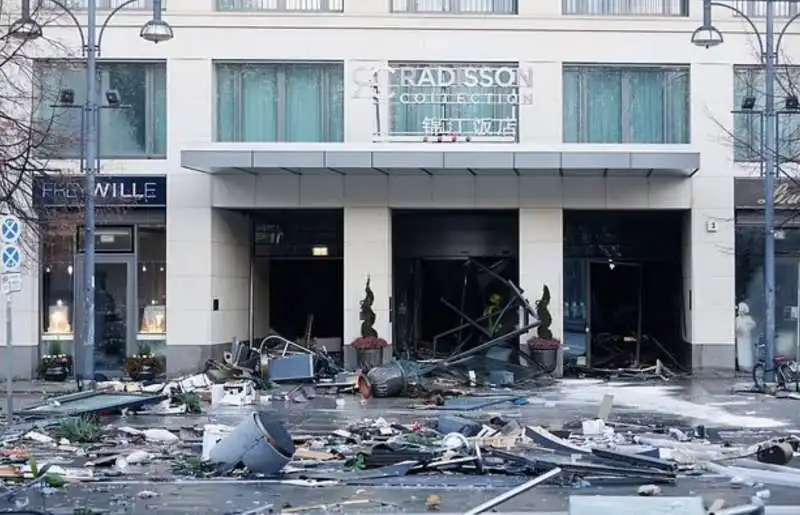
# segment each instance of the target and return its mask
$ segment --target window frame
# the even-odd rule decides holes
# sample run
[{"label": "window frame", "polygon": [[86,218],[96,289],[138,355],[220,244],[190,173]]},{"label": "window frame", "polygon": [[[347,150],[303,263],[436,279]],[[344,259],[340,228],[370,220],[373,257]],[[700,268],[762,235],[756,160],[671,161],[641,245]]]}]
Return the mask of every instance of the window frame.
[{"label": "window frame", "polygon": [[[243,71],[249,66],[276,67],[276,94],[274,99],[277,116],[275,141],[264,141],[264,143],[286,143],[287,99],[286,77],[287,67],[295,65],[323,66],[321,87],[319,92],[322,109],[322,119],[329,121],[322,126],[322,142],[328,143],[343,142],[345,125],[346,97],[344,98],[340,120],[334,121],[332,95],[335,87],[332,75],[336,69],[340,69],[344,88],[344,61],[262,61],[216,60],[213,62],[214,70],[214,142],[239,143],[244,141],[244,98]],[[224,67],[236,67],[236,72],[233,77],[234,87],[234,138],[230,140],[221,140],[221,119],[219,115],[220,95],[219,97],[220,71]],[[341,123],[342,140],[333,140],[331,135],[335,132],[332,127],[332,123]]]},{"label": "window frame", "polygon": [[[159,117],[156,113],[158,102],[156,98],[156,67],[162,67],[166,82],[167,66],[167,60],[144,59],[126,60],[115,59],[113,60],[99,60],[97,64],[96,82],[98,87],[97,92],[98,99],[102,99],[103,91],[103,85],[107,80],[109,68],[115,65],[138,64],[147,65],[145,72],[145,96],[146,102],[145,117],[145,151],[141,154],[102,154],[102,138],[98,145],[99,150],[98,155],[100,159],[133,160],[167,159],[169,142],[168,133],[165,133],[164,152],[156,152],[157,140],[157,121]],[[34,60],[34,75],[37,85],[39,99],[43,99],[45,94],[39,77],[41,72],[49,69],[57,72],[60,66],[64,65],[76,68],[81,74],[85,72],[86,60],[75,59],[43,58]],[[59,148],[51,159],[81,159],[84,152],[80,143],[76,153],[64,152]],[[164,87],[164,124],[168,123],[169,112],[168,97],[168,88]],[[50,106],[43,106],[51,111],[58,109]],[[85,74],[81,79],[82,87],[84,87]],[[101,101],[97,101],[100,106],[105,104]]]},{"label": "window frame", "polygon": [[[731,135],[733,139],[733,160],[737,163],[762,163],[765,150],[763,146],[767,120],[763,108],[757,106],[765,101],[766,74],[763,66],[754,64],[733,65],[733,112],[733,129]],[[794,150],[780,151],[778,156],[779,164],[796,161],[800,155],[800,146],[796,140],[800,132],[800,120],[791,118],[785,122],[780,117],[798,117],[800,113],[781,112],[781,109],[776,109],[776,135],[779,144],[783,141],[783,149],[786,149],[787,137],[784,131],[794,123],[794,130],[789,129],[788,143],[797,146]],[[776,70],[778,78],[774,89],[776,100],[791,94],[800,96],[800,65],[779,65]],[[742,97],[753,96],[756,100],[756,105],[751,114],[743,113],[741,107],[737,105],[739,78],[746,75],[745,83],[746,89]],[[747,135],[740,136],[738,123],[742,123]],[[789,155],[789,159],[781,160],[781,154]],[[787,81],[791,85],[787,88],[783,86]]]},{"label": "window frame", "polygon": [[[691,80],[690,65],[680,64],[661,64],[657,65],[645,64],[638,65],[634,64],[603,64],[563,63],[562,68],[562,138],[564,143],[587,144],[620,144],[643,145],[655,144],[674,145],[691,144],[692,135],[691,126]],[[664,78],[668,72],[682,72],[686,74],[687,82],[687,100],[684,106],[684,117],[686,121],[686,141],[670,142],[665,141],[644,143],[631,141],[632,124],[630,122],[631,80],[630,72],[648,70],[661,73]],[[600,70],[620,72],[620,142],[598,142],[590,141],[588,135],[588,74],[589,70]],[[565,78],[567,74],[576,72],[579,74],[578,89],[579,103],[576,107],[578,131],[577,138],[569,138],[567,134],[566,114],[567,100],[564,90]],[[674,117],[669,107],[670,95],[674,94],[669,86],[665,83],[662,105],[663,115],[663,130],[665,137],[669,132],[669,128]]]}]

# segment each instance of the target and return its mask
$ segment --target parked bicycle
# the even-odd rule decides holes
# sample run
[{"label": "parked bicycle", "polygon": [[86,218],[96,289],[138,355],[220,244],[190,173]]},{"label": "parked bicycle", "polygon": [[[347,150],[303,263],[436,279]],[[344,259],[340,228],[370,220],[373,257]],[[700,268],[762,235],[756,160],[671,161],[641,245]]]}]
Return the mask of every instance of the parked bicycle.
[{"label": "parked bicycle", "polygon": [[798,372],[798,363],[793,359],[780,355],[774,357],[770,368],[767,368],[766,357],[766,345],[763,341],[758,344],[759,358],[752,371],[752,378],[756,389],[763,391],[765,387],[764,378],[766,374],[774,373],[777,388],[783,390],[788,390],[793,383],[795,392],[800,392],[800,375]]}]

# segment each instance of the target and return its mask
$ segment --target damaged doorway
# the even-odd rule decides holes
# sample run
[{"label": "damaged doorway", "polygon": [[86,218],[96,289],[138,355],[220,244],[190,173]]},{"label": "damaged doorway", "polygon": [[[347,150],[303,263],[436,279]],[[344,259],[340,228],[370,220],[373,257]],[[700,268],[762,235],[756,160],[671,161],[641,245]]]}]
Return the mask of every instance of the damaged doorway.
[{"label": "damaged doorway", "polygon": [[614,361],[618,355],[632,355],[634,366],[640,362],[640,345],[642,334],[642,265],[637,263],[618,263],[613,260],[605,262],[589,262],[590,301],[589,322],[592,344],[589,350],[588,360],[594,367],[603,367],[605,363]]},{"label": "damaged doorway", "polygon": [[659,360],[674,371],[688,371],[691,355],[689,343],[685,340],[684,285],[682,268],[686,211],[679,210],[647,211],[573,211],[564,213],[564,369],[566,374],[617,368],[632,368],[652,366]]},{"label": "damaged doorway", "polygon": [[269,334],[278,334],[289,340],[303,344],[323,345],[330,354],[338,355],[342,351],[344,298],[343,233],[343,211],[339,209],[322,210],[310,209],[264,210],[253,213],[254,251],[253,333],[257,341]]},{"label": "damaged doorway", "polygon": [[[466,350],[486,340],[487,335],[466,319],[478,320],[482,328],[489,330],[490,322],[481,319],[492,303],[496,303],[501,311],[514,299],[506,281],[518,282],[518,213],[514,210],[485,210],[479,211],[457,210],[396,210],[392,216],[393,258],[393,323],[395,351],[404,356],[418,357],[451,355],[456,349]],[[495,331],[502,331],[506,326],[515,328],[519,316],[516,307],[504,310]]]}]

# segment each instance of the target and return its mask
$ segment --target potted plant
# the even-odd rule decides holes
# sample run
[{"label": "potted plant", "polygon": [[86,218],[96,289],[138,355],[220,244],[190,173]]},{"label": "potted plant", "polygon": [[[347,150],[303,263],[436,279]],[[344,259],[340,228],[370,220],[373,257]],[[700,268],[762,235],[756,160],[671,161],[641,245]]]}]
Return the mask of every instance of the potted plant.
[{"label": "potted plant", "polygon": [[527,345],[531,354],[532,359],[537,363],[543,372],[552,373],[557,368],[557,362],[558,352],[561,346],[561,342],[553,337],[550,327],[552,324],[552,317],[549,311],[549,305],[551,298],[550,290],[546,284],[543,288],[542,297],[535,304],[537,317],[539,321],[537,329],[537,336],[528,340]]},{"label": "potted plant", "polygon": [[356,349],[358,365],[364,372],[382,364],[383,349],[389,346],[388,342],[380,337],[374,328],[374,324],[376,320],[376,315],[372,308],[374,301],[374,294],[370,286],[370,278],[368,277],[366,282],[365,293],[365,297],[360,303],[361,336],[352,342],[352,346]]},{"label": "potted plant", "polygon": [[38,376],[47,381],[57,381],[62,382],[72,375],[73,367],[73,358],[71,355],[64,353],[60,342],[53,342],[50,348],[50,353],[41,357],[38,369]]},{"label": "potted plant", "polygon": [[164,373],[166,368],[165,357],[154,355],[148,344],[139,344],[138,353],[125,359],[125,370],[127,374],[132,380],[137,381],[153,380],[156,377]]}]

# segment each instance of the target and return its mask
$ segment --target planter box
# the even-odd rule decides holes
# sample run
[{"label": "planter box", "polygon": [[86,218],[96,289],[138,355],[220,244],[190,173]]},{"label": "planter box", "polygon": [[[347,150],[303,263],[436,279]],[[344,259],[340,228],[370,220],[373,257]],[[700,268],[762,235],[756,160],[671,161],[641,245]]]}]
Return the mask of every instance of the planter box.
[{"label": "planter box", "polygon": [[383,352],[383,348],[376,348],[358,349],[357,347],[356,352],[358,367],[365,372],[371,369],[382,365]]}]

